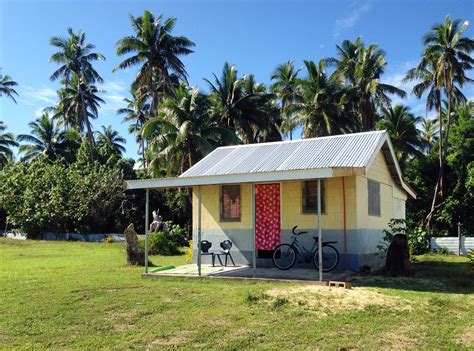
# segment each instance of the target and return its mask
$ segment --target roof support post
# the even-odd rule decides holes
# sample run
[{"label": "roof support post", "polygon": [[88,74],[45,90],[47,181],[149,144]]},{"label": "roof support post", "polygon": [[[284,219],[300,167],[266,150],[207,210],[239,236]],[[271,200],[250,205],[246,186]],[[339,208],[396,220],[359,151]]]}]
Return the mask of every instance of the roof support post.
[{"label": "roof support post", "polygon": [[201,231],[202,217],[202,193],[201,186],[198,186],[198,244],[197,242],[198,256],[197,260],[198,266],[198,275],[201,276],[201,247],[202,235]]},{"label": "roof support post", "polygon": [[256,275],[256,228],[255,221],[256,223],[255,217],[256,219],[255,212],[255,184],[251,183],[251,208],[252,222],[253,242],[253,256],[252,260],[253,270],[253,276],[255,279]]},{"label": "roof support post", "polygon": [[321,179],[318,179],[317,184],[317,217],[318,239],[318,247],[319,275],[319,281],[323,281],[323,273],[322,252],[322,240],[321,219]]},{"label": "roof support post", "polygon": [[146,189],[146,195],[145,214],[145,273],[148,273],[148,239],[149,219],[149,189]]}]

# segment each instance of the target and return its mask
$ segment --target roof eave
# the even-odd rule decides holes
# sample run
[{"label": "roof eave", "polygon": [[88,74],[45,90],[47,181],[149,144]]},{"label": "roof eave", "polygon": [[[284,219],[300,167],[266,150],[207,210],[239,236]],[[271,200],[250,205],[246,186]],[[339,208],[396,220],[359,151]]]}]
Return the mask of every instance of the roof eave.
[{"label": "roof eave", "polygon": [[329,178],[334,176],[334,171],[330,168],[324,168],[322,169],[294,170],[292,171],[265,172],[241,174],[235,174],[212,176],[180,177],[172,178],[165,178],[149,179],[126,181],[125,190],[148,189],[182,188],[205,185],[239,184],[244,183],[254,183],[277,182],[282,181],[297,180]]}]

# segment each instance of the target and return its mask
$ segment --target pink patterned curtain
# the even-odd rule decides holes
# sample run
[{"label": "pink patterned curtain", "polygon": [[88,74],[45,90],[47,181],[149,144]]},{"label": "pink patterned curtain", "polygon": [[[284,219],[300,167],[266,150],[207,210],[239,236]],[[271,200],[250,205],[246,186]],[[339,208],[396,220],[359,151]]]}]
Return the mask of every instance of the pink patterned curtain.
[{"label": "pink patterned curtain", "polygon": [[281,243],[280,234],[280,184],[263,184],[261,185],[256,185],[256,195],[255,199],[256,203],[256,250],[272,250]]}]

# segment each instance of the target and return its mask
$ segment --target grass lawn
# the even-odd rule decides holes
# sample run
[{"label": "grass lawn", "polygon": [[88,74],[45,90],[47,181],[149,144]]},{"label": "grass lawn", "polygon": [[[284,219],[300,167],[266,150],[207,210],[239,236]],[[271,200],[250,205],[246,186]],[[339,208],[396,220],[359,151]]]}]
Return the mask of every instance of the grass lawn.
[{"label": "grass lawn", "polygon": [[[0,239],[0,347],[41,349],[48,348],[170,348],[281,349],[286,348],[309,349],[367,348],[404,349],[409,348],[474,349],[474,279],[467,275],[469,264],[466,259],[453,256],[426,255],[417,258],[416,275],[410,278],[385,278],[369,276],[356,279],[352,290],[333,289],[292,284],[209,280],[143,280],[140,276],[143,268],[126,266],[123,245],[70,242],[21,241]],[[152,261],[159,265],[184,263],[184,256],[174,257],[153,257]]]}]

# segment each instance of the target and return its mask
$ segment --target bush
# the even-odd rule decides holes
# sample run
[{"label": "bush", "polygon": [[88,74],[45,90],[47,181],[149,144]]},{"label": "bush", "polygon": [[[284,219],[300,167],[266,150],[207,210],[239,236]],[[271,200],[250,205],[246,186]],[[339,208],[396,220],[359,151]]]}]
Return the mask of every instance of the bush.
[{"label": "bush", "polygon": [[113,237],[111,236],[106,236],[108,237],[104,238],[103,243],[110,244],[110,243],[114,243],[115,241]]},{"label": "bush", "polygon": [[175,242],[178,247],[183,247],[188,245],[186,236],[186,232],[180,225],[176,224],[175,224],[171,221],[165,221],[165,226],[169,233],[169,237]]},{"label": "bush", "polygon": [[170,236],[170,235],[164,232],[157,232],[149,235],[149,254],[154,255],[161,255],[168,256],[175,255],[179,254],[178,246],[174,240]]},{"label": "bush", "polygon": [[191,240],[189,240],[189,244],[186,250],[186,262],[188,263],[192,263],[193,257],[193,241]]},{"label": "bush", "polygon": [[390,244],[393,238],[397,234],[403,234],[407,236],[410,253],[410,255],[418,255],[426,253],[429,249],[429,245],[428,236],[427,232],[423,229],[422,225],[415,225],[413,222],[402,219],[391,219],[388,225],[389,229],[384,230],[384,245],[378,245],[378,250],[385,252]]}]

